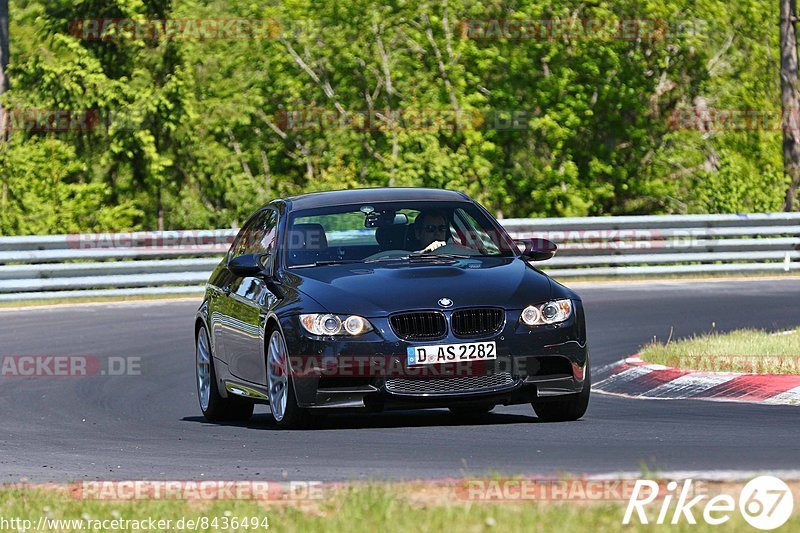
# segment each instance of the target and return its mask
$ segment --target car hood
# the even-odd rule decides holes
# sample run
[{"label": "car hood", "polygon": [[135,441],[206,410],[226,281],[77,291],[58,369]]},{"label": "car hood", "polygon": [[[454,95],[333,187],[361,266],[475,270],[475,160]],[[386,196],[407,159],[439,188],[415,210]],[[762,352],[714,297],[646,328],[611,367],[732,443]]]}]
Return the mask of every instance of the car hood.
[{"label": "car hood", "polygon": [[553,286],[565,291],[560,285],[552,284],[548,277],[519,258],[471,258],[414,263],[404,262],[358,263],[287,270],[283,282],[296,286],[297,290],[313,298],[329,312],[340,314],[357,314],[367,317],[377,317],[400,311],[419,309],[437,309],[443,307],[437,302],[444,297],[453,301],[452,308],[479,306],[500,306],[510,309],[522,309],[528,305],[543,302],[553,298]]}]

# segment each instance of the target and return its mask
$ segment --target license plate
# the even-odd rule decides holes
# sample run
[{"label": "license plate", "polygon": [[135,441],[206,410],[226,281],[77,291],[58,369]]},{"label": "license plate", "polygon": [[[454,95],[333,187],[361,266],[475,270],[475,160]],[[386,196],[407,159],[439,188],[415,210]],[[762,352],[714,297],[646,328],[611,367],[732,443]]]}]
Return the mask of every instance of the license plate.
[{"label": "license plate", "polygon": [[414,365],[435,364],[455,362],[493,360],[497,358],[496,349],[496,345],[494,341],[486,342],[421,346],[407,347],[407,364],[410,366]]}]

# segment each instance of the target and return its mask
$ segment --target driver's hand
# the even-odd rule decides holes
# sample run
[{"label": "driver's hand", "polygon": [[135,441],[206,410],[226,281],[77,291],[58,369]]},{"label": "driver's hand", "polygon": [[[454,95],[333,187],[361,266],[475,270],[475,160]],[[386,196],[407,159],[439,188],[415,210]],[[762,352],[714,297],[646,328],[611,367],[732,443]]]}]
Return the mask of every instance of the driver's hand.
[{"label": "driver's hand", "polygon": [[421,251],[420,253],[427,253],[435,250],[441,247],[446,245],[446,242],[442,241],[434,241]]}]

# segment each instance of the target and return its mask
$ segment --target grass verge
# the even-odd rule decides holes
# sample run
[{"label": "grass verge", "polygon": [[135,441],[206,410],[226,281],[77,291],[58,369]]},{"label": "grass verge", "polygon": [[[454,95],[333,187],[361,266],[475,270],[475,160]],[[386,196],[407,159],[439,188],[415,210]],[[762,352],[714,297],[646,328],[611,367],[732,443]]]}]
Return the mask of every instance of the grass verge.
[{"label": "grass verge", "polygon": [[[163,524],[156,530],[130,524],[105,522],[104,531],[188,530],[209,531],[267,531],[266,524],[272,530],[292,532],[342,531],[374,533],[378,527],[382,531],[521,531],[577,531],[614,532],[621,531],[626,502],[613,501],[577,502],[500,502],[466,501],[455,498],[443,499],[435,493],[426,504],[424,488],[394,484],[370,485],[363,486],[344,486],[325,498],[309,504],[268,503],[236,500],[226,501],[144,500],[121,502],[79,500],[58,491],[26,488],[0,488],[0,519],[29,520],[33,531],[44,517],[49,520],[74,520],[83,522],[63,523],[45,522],[46,530],[77,531],[92,529],[85,526],[88,520],[170,520],[170,526]],[[702,532],[718,531],[718,527],[705,524],[700,509],[697,526],[683,520],[676,526],[655,526],[672,531]],[[660,505],[655,504],[647,526],[635,520],[625,531],[652,531]],[[734,511],[725,526],[725,530],[744,530],[748,527],[741,515]],[[783,527],[787,530],[800,530],[800,517],[796,512]],[[201,524],[196,528],[185,525],[189,519]],[[176,526],[182,518],[185,528]],[[14,530],[25,526],[18,523]]]},{"label": "grass verge", "polygon": [[781,374],[785,375],[800,374],[800,328],[787,333],[774,334],[759,330],[746,329],[733,331],[728,333],[711,333],[677,341],[662,343],[652,343],[641,349],[640,356],[645,362],[683,369],[703,371],[726,372],[741,372],[763,374]]}]

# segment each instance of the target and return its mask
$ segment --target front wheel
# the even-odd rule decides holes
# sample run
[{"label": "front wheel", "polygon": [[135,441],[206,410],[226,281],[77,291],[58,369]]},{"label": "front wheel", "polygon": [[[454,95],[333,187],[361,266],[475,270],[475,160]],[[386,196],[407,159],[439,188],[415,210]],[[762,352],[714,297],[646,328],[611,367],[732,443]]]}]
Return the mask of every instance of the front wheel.
[{"label": "front wheel", "polygon": [[591,385],[591,370],[587,359],[586,368],[586,374],[581,393],[570,395],[563,399],[553,400],[537,400],[532,403],[533,409],[540,420],[548,422],[572,421],[580,419],[585,413],[587,409],[589,401]]},{"label": "front wheel", "polygon": [[234,397],[223,398],[219,392],[215,370],[213,353],[206,326],[200,326],[196,341],[196,370],[198,397],[202,413],[207,420],[212,422],[227,421],[246,421],[250,419],[253,413],[254,407],[253,403],[242,398]]},{"label": "front wheel", "polygon": [[270,335],[267,352],[267,380],[270,409],[277,425],[282,428],[291,428],[305,426],[310,420],[309,411],[298,406],[295,393],[289,356],[285,341],[279,329],[274,329]]}]

